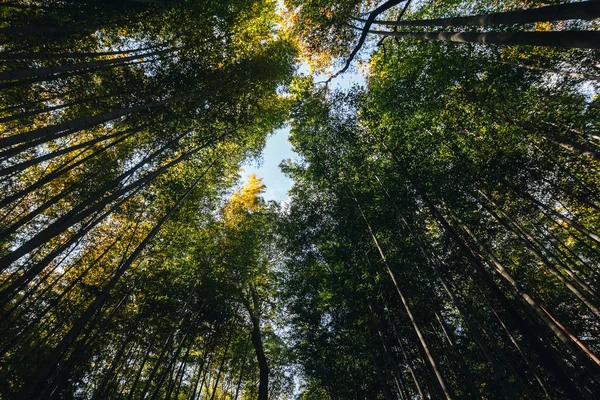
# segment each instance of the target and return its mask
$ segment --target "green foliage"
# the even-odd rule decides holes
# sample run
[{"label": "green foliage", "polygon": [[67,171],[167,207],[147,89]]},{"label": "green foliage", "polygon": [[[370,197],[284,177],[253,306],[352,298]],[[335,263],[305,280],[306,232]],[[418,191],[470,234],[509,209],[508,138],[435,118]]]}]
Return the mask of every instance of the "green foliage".
[{"label": "green foliage", "polygon": [[[556,2],[536,1],[433,1],[407,2],[308,1],[74,0],[19,0],[0,3],[0,357],[0,397],[8,399],[268,399],[520,398],[595,399],[600,391],[600,222],[598,50],[473,44],[384,38],[375,49],[368,47],[367,86],[337,92],[309,77],[293,76],[298,57],[318,71],[330,71],[355,50],[362,32],[355,27],[374,10],[384,10],[376,19],[418,20],[531,8]],[[283,206],[262,199],[264,184],[254,175],[237,191],[240,164],[262,152],[268,134],[288,121],[291,127],[290,141],[301,160],[282,163],[282,170],[296,182]],[[474,32],[597,30],[597,21],[554,21],[466,28]],[[427,33],[429,27],[406,29]]]},{"label": "green foliage", "polygon": [[[281,225],[286,242],[288,278],[285,293],[294,334],[293,344],[307,382],[306,397],[318,388],[332,398],[360,398],[397,395],[469,398],[536,397],[570,398],[599,390],[586,373],[599,367],[587,357],[598,352],[599,342],[591,339],[577,345],[574,338],[598,338],[597,288],[598,244],[592,232],[597,232],[597,158],[591,155],[596,147],[592,139],[598,129],[596,111],[574,83],[548,84],[543,75],[498,62],[499,52],[474,46],[427,42],[390,42],[373,56],[367,90],[331,94],[305,79],[294,83],[296,103],[292,110],[292,143],[304,162],[283,167],[295,182],[289,211]],[[536,338],[527,335],[530,329],[553,345],[542,350],[557,360],[578,359],[572,366],[555,368],[542,354]],[[560,332],[572,335],[570,340],[560,339]],[[400,302],[400,293],[409,303]]]}]

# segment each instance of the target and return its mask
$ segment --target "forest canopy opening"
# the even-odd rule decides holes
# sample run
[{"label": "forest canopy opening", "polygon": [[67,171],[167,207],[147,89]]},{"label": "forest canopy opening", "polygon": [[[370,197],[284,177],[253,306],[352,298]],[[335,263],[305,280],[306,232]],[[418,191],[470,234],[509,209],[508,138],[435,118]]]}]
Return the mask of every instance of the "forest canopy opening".
[{"label": "forest canopy opening", "polygon": [[[0,399],[274,399],[597,399],[600,395],[600,1],[324,0],[208,0],[15,0],[0,2]],[[240,167],[259,157],[270,134],[285,127],[297,159],[282,161],[280,168],[294,183],[285,202],[265,201],[263,180],[253,174],[241,185]],[[331,85],[359,73],[365,85]]]}]

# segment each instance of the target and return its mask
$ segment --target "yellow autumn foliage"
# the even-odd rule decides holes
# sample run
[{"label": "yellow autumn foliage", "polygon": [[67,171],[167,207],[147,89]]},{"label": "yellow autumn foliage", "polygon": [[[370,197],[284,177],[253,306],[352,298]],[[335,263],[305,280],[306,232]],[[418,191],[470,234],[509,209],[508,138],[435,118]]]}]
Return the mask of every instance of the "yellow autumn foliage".
[{"label": "yellow autumn foliage", "polygon": [[262,178],[258,178],[255,174],[251,174],[248,180],[240,190],[236,191],[223,208],[223,217],[225,225],[232,227],[238,226],[244,218],[245,213],[258,211],[264,207],[264,204],[259,196],[263,191],[264,193],[265,186],[262,182]]}]

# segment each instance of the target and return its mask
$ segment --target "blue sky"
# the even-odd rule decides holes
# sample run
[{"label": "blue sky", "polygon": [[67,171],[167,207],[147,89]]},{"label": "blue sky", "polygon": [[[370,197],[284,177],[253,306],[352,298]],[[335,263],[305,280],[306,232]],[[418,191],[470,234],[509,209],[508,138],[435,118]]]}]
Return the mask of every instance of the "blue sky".
[{"label": "blue sky", "polygon": [[[289,126],[276,131],[268,137],[265,147],[262,154],[262,160],[258,161],[251,161],[242,165],[241,177],[243,182],[247,181],[249,175],[255,173],[259,178],[263,178],[263,182],[266,186],[266,190],[262,197],[266,200],[274,200],[281,203],[289,198],[288,192],[292,187],[293,181],[285,176],[280,170],[279,165],[283,160],[291,159],[294,160],[298,158],[298,155],[292,151],[292,147],[288,140],[290,130]],[[356,84],[364,85],[365,79],[357,73],[349,72],[331,81],[330,88],[347,89]],[[324,81],[328,78],[323,75],[313,77],[316,82]],[[301,66],[299,73],[306,73],[307,69]]]},{"label": "blue sky", "polygon": [[262,162],[255,161],[244,164],[241,174],[243,182],[246,182],[250,174],[255,173],[259,178],[263,178],[263,182],[266,186],[266,191],[262,196],[267,200],[274,200],[278,202],[284,201],[289,197],[287,193],[294,183],[281,172],[279,165],[283,160],[290,159],[296,159],[297,155],[292,151],[292,147],[288,140],[290,130],[288,126],[276,131],[268,137],[262,156]]},{"label": "blue sky", "polygon": [[[241,174],[242,182],[246,182],[250,174],[255,173],[259,178],[263,178],[263,182],[266,186],[266,192],[262,195],[265,200],[274,200],[281,203],[289,198],[287,191],[293,186],[293,182],[288,178],[284,176],[278,165],[284,160],[289,159],[295,160],[298,157],[292,150],[290,143],[288,142],[289,132],[289,127],[282,129],[278,130],[268,137],[263,154],[262,161],[259,165],[256,161],[249,162],[243,165]],[[365,78],[358,73],[357,59],[353,62],[354,67],[344,74],[332,80],[329,86],[333,89],[340,89],[345,90],[357,84],[365,87]],[[363,60],[369,60],[370,54],[374,49],[371,43],[366,43],[363,48],[363,53],[360,58]],[[309,67],[305,64],[301,64],[297,72],[298,74],[309,75]],[[312,77],[315,82],[322,82],[327,80],[328,75],[317,75]],[[278,6],[280,10],[284,10],[283,1],[278,0]]]}]

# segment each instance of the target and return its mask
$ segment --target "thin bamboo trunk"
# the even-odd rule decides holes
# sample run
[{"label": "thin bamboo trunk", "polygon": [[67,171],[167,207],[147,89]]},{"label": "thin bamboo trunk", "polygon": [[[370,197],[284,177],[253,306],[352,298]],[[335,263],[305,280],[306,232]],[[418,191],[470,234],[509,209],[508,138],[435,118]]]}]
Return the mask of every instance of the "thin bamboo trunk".
[{"label": "thin bamboo trunk", "polygon": [[250,286],[249,290],[252,301],[252,306],[248,300],[246,300],[244,302],[252,324],[252,328],[250,334],[252,344],[254,348],[259,368],[259,383],[258,400],[267,400],[268,396],[269,376],[269,369],[263,346],[262,333],[260,325],[260,313],[259,315],[260,306],[258,296],[252,286]]},{"label": "thin bamboo trunk", "polygon": [[[458,311],[468,330],[476,344],[490,364],[495,377],[505,393],[507,399],[510,400],[518,397],[507,377],[506,370],[499,365],[495,356],[485,343],[477,326],[471,323],[469,316],[459,300],[450,288],[442,271],[447,270],[449,267],[440,267],[441,261],[437,256],[434,249],[430,249],[420,236],[415,233],[414,230],[402,214],[400,209],[393,200],[390,194],[376,174],[373,174],[376,180],[384,191],[387,197],[392,203],[402,222],[408,232],[409,236],[415,239],[422,254],[440,282],[446,293]],[[435,260],[430,259],[430,254],[437,259]]]},{"label": "thin bamboo trunk", "polygon": [[[59,150],[47,153],[47,154],[31,159],[0,170],[0,176],[5,176],[14,173],[19,173],[30,167],[40,163],[83,148],[90,148],[95,144],[120,136],[129,137],[150,125],[144,125],[142,126],[133,128],[107,135],[101,136],[95,139],[91,140]],[[120,139],[113,142],[102,150],[109,148],[122,141],[124,139]],[[17,197],[20,197],[33,191],[30,189],[28,191],[23,190],[18,193],[24,193]],[[9,203],[14,200],[7,201],[5,197],[0,204],[2,206]],[[17,198],[15,194],[10,198]],[[75,167],[68,166],[69,170]],[[94,154],[94,155],[98,154],[97,150]],[[41,179],[49,179],[45,177]],[[41,186],[39,184],[36,188]],[[58,173],[57,171],[52,173]]]},{"label": "thin bamboo trunk", "polygon": [[374,347],[371,348],[371,353],[373,364],[375,367],[376,373],[380,384],[381,392],[385,400],[395,400],[395,397],[393,396],[389,386],[386,381],[382,366]]},{"label": "thin bamboo trunk", "polygon": [[463,356],[460,352],[455,343],[454,336],[452,332],[448,327],[446,323],[440,316],[436,311],[435,313],[436,318],[445,337],[453,351],[454,357],[457,361],[464,375],[467,385],[472,396],[477,399],[481,399],[481,394],[480,396],[479,390],[475,384],[471,373],[464,360]]},{"label": "thin bamboo trunk", "polygon": [[[600,4],[596,1],[581,1],[583,2],[568,3],[528,9],[471,16],[418,20],[383,21],[379,20],[375,20],[373,24],[389,26],[439,26],[443,27],[456,26],[478,26],[501,25],[506,24],[511,25],[550,21],[561,21],[574,19],[587,20],[591,20],[600,17]],[[360,22],[367,22],[363,19],[356,19]]]},{"label": "thin bamboo trunk", "polygon": [[431,367],[433,370],[442,391],[446,399],[450,400],[452,397],[448,388],[435,361],[423,334],[417,323],[415,318],[394,274],[387,262],[385,255],[363,210],[355,195],[353,195],[362,218],[379,253],[380,257],[386,268],[387,272],[390,276],[403,305],[411,322],[411,324],[424,350]]},{"label": "thin bamboo trunk", "polygon": [[126,62],[154,56],[175,51],[175,49],[168,49],[164,50],[156,50],[148,53],[133,55],[111,59],[101,60],[94,60],[92,61],[61,65],[49,67],[4,71],[0,72],[0,81],[19,80],[29,78],[36,78],[47,77],[55,74],[64,73],[68,73],[80,70],[85,70],[98,67],[118,65]]},{"label": "thin bamboo trunk", "polygon": [[[13,280],[10,285],[4,288],[0,292],[0,304],[4,304],[12,298],[22,286],[28,283],[32,280],[61,253],[85,236],[88,232],[105,219],[109,215],[120,207],[130,197],[126,197],[115,204],[107,211],[100,215],[100,217],[94,219],[84,227],[80,228],[78,232],[39,261],[32,266],[26,271]],[[133,192],[131,196],[135,195],[142,188],[140,187]]]},{"label": "thin bamboo trunk", "polygon": [[[106,193],[119,187],[124,181],[146,165],[151,163],[172,146],[176,144],[186,133],[178,136],[159,149],[147,156],[130,169],[108,182],[91,194],[87,201],[80,203],[64,215],[53,222],[46,228],[50,228],[54,224],[61,222],[66,222],[70,218],[76,217],[79,213],[79,218],[75,223],[83,219],[81,212],[97,200],[104,198],[100,203],[104,202],[105,205],[111,201],[104,197]],[[56,204],[68,195],[77,187],[74,185],[62,190],[62,191],[32,211],[15,223],[0,232],[0,240],[8,237],[34,218],[50,207]],[[146,184],[154,178],[151,175],[165,167],[165,165],[157,170],[149,173],[145,176],[137,181],[127,186],[131,189]],[[126,194],[129,191],[121,188],[117,197],[114,192],[109,198],[114,199],[122,194]],[[0,259],[0,271],[4,269],[2,265],[2,259]],[[173,165],[174,161],[166,165]],[[187,153],[188,157],[191,154]]]},{"label": "thin bamboo trunk", "polygon": [[233,336],[233,328],[232,328],[229,335],[223,354],[223,357],[218,370],[213,387],[212,392],[210,399],[211,400],[215,400],[215,398],[219,381],[223,370],[223,368],[227,359],[227,355]]},{"label": "thin bamboo trunk", "polygon": [[[82,202],[57,219],[18,248],[0,259],[0,271],[5,269],[12,263],[39,246],[47,242],[76,224],[81,222],[92,213],[102,209],[118,198],[136,189],[144,186],[173,166],[185,161],[211,143],[209,142],[184,153],[174,160],[145,175],[133,182],[107,195],[110,190],[114,190],[122,181],[133,174],[147,164],[155,159],[185,135],[184,133],[173,140],[141,161],[132,168],[103,186],[90,195],[87,201]],[[2,238],[16,230],[11,226],[0,234]]]},{"label": "thin bamboo trunk", "polygon": [[600,82],[600,75],[596,75],[587,73],[580,72],[580,73],[564,71],[548,68],[541,67],[527,64],[519,63],[504,61],[500,61],[501,63],[515,67],[521,68],[548,73],[565,76],[572,78],[579,79],[584,79],[598,81]]},{"label": "thin bamboo trunk", "polygon": [[546,205],[541,202],[522,190],[512,185],[507,183],[507,186],[517,194],[523,198],[530,201],[534,204],[538,206],[543,212],[550,214],[557,219],[565,223],[596,242],[600,243],[600,235],[597,234],[589,230],[576,221],[566,216],[561,214],[549,206]]},{"label": "thin bamboo trunk", "polygon": [[[152,109],[158,107],[181,101],[187,100],[199,96],[196,94],[189,94],[147,103],[131,107],[115,110],[92,116],[81,118],[55,125],[5,137],[0,139],[0,148],[7,148],[14,145],[23,143],[36,145],[50,141],[90,128],[139,111]],[[25,150],[27,148],[22,148],[21,151]]]},{"label": "thin bamboo trunk", "polygon": [[205,174],[202,174],[159,221],[130,256],[118,269],[114,275],[94,300],[76,321],[58,345],[53,349],[51,353],[29,381],[21,388],[19,397],[25,399],[31,398],[45,386],[47,377],[69,347],[73,343],[90,320],[94,314],[101,310],[113,289],[121,278],[150,242],[160,230],[164,224],[182,204],[183,202],[202,180]]},{"label": "thin bamboo trunk", "polygon": [[131,400],[141,377],[144,368],[150,356],[150,354],[154,344],[159,335],[155,334],[151,335],[152,339],[149,344],[146,350],[139,368],[136,374],[128,394],[127,400]]},{"label": "thin bamboo trunk", "polygon": [[552,399],[553,397],[549,394],[548,390],[537,372],[535,367],[529,358],[523,351],[514,337],[495,310],[492,309],[493,312],[506,334],[507,334],[513,345],[515,347],[534,375],[535,378],[538,383],[543,391],[547,399]]},{"label": "thin bamboo trunk", "polygon": [[[513,220],[497,208],[496,212],[487,206],[484,206],[496,220],[510,232],[514,232],[510,227],[508,223],[515,227],[524,240],[523,242],[527,249],[543,263],[548,269],[555,276],[583,303],[600,319],[600,311],[581,291],[565,278],[553,263],[543,254],[539,248],[535,246],[535,239],[524,230],[517,222]],[[595,295],[588,286],[579,280],[583,284],[583,288],[592,299],[597,300]],[[497,207],[493,201],[486,195],[482,191],[478,191],[492,206]],[[494,262],[497,267],[501,264],[495,260]],[[519,286],[515,283],[511,283],[515,288]],[[474,235],[467,230],[470,236],[474,238]],[[507,273],[504,268],[502,273]],[[467,228],[463,226],[463,229]]]},{"label": "thin bamboo trunk", "polygon": [[89,52],[74,52],[54,53],[42,52],[44,51],[25,53],[14,53],[4,54],[0,53],[0,60],[27,60],[31,59],[36,60],[72,58],[88,58],[117,55],[130,54],[138,52],[146,51],[162,47],[163,47],[169,43],[165,43],[161,45],[149,46],[144,48],[109,51]]},{"label": "thin bamboo trunk", "polygon": [[[104,152],[114,146],[124,141],[134,134],[130,133],[89,154],[77,161],[64,167],[56,170],[38,180],[33,184],[4,198],[0,202],[0,207],[6,206],[33,193],[36,190],[83,164],[88,160]],[[15,232],[38,215],[67,196],[76,187],[72,186],[62,190],[61,192],[48,201],[42,206],[27,214],[27,216],[21,219],[0,233],[1,236],[9,235]]]},{"label": "thin bamboo trunk", "polygon": [[546,346],[540,339],[536,330],[528,321],[522,318],[514,308],[505,295],[490,277],[481,263],[474,253],[472,248],[464,241],[449,224],[418,184],[415,178],[410,175],[402,163],[384,142],[380,142],[389,153],[396,165],[402,170],[410,184],[424,203],[427,208],[443,230],[458,247],[462,253],[473,267],[482,281],[489,289],[491,294],[495,297],[508,313],[508,321],[511,326],[516,327],[527,341],[534,349],[542,361],[544,365],[553,375],[557,383],[571,399],[583,399],[582,394],[565,373]]},{"label": "thin bamboo trunk", "polygon": [[369,30],[368,33],[383,36],[424,40],[433,40],[472,43],[493,44],[507,46],[513,46],[522,45],[567,48],[577,48],[600,49],[600,32],[594,31],[560,31],[538,32],[487,32],[483,33],[473,32],[404,32],[382,31]]}]

